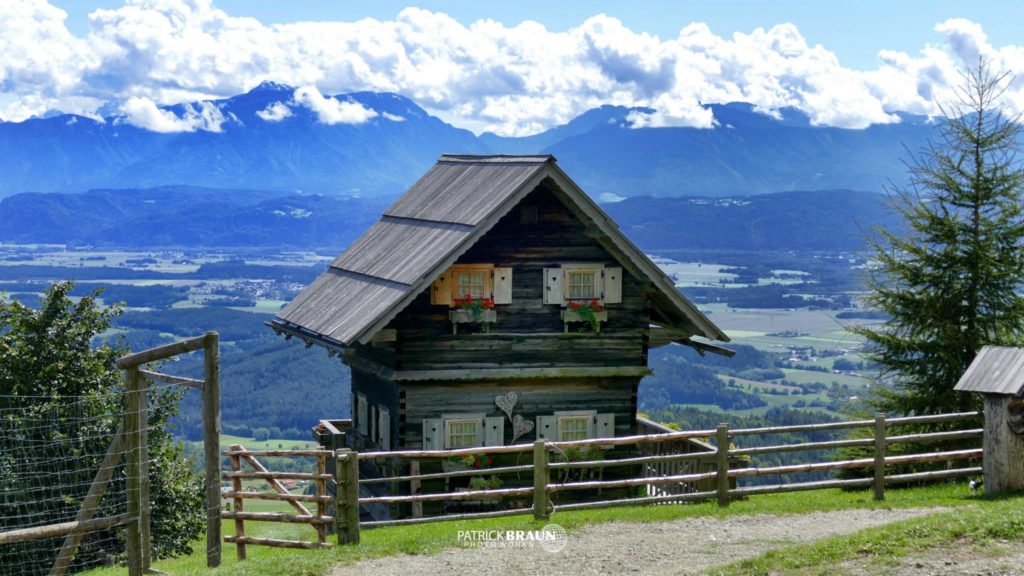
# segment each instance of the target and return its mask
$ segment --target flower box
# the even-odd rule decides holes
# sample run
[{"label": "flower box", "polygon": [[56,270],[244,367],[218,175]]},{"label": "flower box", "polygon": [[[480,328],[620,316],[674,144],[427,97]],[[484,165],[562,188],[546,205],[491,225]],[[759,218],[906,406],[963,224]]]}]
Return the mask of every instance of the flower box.
[{"label": "flower box", "polygon": [[462,309],[454,309],[449,311],[449,318],[451,322],[455,324],[466,323],[494,323],[497,319],[496,310],[482,310],[478,321],[470,310]]},{"label": "flower box", "polygon": [[[569,309],[563,309],[561,312],[561,317],[565,325],[565,332],[569,331],[568,325],[571,323],[575,323],[590,322],[585,319],[576,311]],[[605,310],[593,312],[595,319],[600,323],[606,322],[608,319],[608,312]]]},{"label": "flower box", "polygon": [[482,310],[476,317],[471,310],[459,308],[449,310],[449,320],[452,322],[453,334],[458,334],[458,324],[479,324],[483,332],[488,332],[490,324],[496,323],[497,317],[496,311],[492,309]]}]

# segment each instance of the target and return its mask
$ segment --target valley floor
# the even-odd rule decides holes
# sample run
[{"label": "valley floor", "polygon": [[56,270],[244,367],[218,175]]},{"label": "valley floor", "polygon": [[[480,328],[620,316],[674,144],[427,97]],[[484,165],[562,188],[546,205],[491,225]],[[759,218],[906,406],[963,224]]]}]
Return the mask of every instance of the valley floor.
[{"label": "valley floor", "polygon": [[472,573],[478,575],[587,575],[616,574],[671,575],[713,573],[717,567],[759,556],[769,550],[853,533],[869,528],[949,510],[949,508],[911,508],[905,509],[842,510],[802,514],[701,517],[668,522],[615,522],[591,526],[569,533],[565,549],[552,553],[538,547],[518,549],[493,549],[455,548],[431,556],[403,555],[365,560],[335,568],[333,576],[436,574]]}]

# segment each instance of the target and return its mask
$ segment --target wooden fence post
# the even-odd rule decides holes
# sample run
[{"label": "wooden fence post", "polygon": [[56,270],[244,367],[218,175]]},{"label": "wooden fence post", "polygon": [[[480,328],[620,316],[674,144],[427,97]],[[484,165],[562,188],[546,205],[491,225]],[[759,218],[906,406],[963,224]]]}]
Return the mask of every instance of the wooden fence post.
[{"label": "wooden fence post", "polygon": [[535,440],[533,452],[534,500],[533,510],[534,518],[538,520],[546,520],[550,518],[549,508],[550,504],[547,488],[549,482],[548,451],[545,440]]},{"label": "wooden fence post", "polygon": [[[316,463],[316,467],[315,494],[319,497],[327,495],[327,481],[321,477],[326,474],[326,458],[320,454],[315,457]],[[317,532],[317,540],[318,544],[326,544],[327,527],[325,524],[319,523],[314,525]],[[326,516],[327,506],[324,502],[318,499],[316,503],[316,514],[318,518],[322,518]]]},{"label": "wooden fence post", "polygon": [[140,442],[143,425],[141,412],[143,391],[138,366],[133,366],[126,371],[125,390],[125,406],[124,425],[126,453],[126,479],[128,524],[126,528],[126,547],[129,576],[141,576],[144,571],[140,528],[141,522],[141,451]]},{"label": "wooden fence post", "polygon": [[874,500],[879,501],[883,501],[885,492],[885,469],[886,449],[887,445],[886,440],[886,420],[884,412],[875,414],[874,431],[874,479],[873,483],[874,495]]},{"label": "wooden fence post", "polygon": [[717,427],[716,436],[717,447],[716,460],[716,486],[718,503],[720,507],[727,507],[729,503],[729,478],[728,474],[729,470],[729,457],[728,453],[730,444],[729,437],[729,429],[727,423],[722,423]]},{"label": "wooden fence post", "polygon": [[[411,513],[413,518],[419,518],[423,517],[423,506],[422,502],[413,502],[411,505]],[[410,481],[410,495],[417,495],[421,493],[421,481],[418,479],[414,479]],[[419,460],[412,460],[409,465],[409,473],[411,476],[415,476],[419,475],[421,471]]]},{"label": "wooden fence post", "polygon": [[[235,536],[240,539],[236,543],[237,558],[241,561],[246,559],[246,547],[244,539],[246,535],[243,518],[236,517],[235,522]],[[243,490],[242,479],[235,476],[232,480],[232,486],[235,493],[234,501],[234,512],[244,512],[244,500],[240,494]],[[241,472],[241,460],[240,456],[232,453],[231,458],[232,470],[235,472]],[[229,447],[233,451],[242,449],[241,445],[236,444]]]},{"label": "wooden fence post", "polygon": [[221,496],[220,492],[221,478],[220,434],[221,430],[220,401],[220,366],[219,333],[211,331],[205,334],[204,351],[204,383],[202,391],[202,411],[206,481],[207,551],[207,566],[211,568],[219,566],[221,561]]},{"label": "wooden fence post", "polygon": [[336,504],[337,510],[335,519],[339,545],[350,544],[359,544],[359,484],[358,453],[347,449],[338,449],[336,453],[336,464],[335,468],[336,480]]}]

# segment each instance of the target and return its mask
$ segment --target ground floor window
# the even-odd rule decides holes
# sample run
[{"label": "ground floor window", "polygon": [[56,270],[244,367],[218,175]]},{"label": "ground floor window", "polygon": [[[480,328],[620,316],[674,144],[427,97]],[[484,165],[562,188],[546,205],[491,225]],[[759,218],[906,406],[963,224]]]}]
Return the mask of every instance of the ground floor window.
[{"label": "ground floor window", "polygon": [[558,441],[568,441],[583,440],[589,438],[589,427],[592,416],[561,416],[558,420]]},{"label": "ground floor window", "polygon": [[474,447],[480,445],[479,439],[480,431],[480,421],[477,419],[451,419],[445,421],[445,449],[452,449]]}]

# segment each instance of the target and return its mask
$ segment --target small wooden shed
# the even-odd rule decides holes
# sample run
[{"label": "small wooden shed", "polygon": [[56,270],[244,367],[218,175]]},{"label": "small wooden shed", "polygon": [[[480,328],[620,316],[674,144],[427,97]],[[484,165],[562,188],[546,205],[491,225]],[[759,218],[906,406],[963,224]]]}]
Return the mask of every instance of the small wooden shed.
[{"label": "small wooden shed", "polygon": [[1024,348],[985,346],[975,358],[955,387],[957,391],[983,394],[985,417],[983,470],[986,495],[1024,490],[1024,396]]}]

